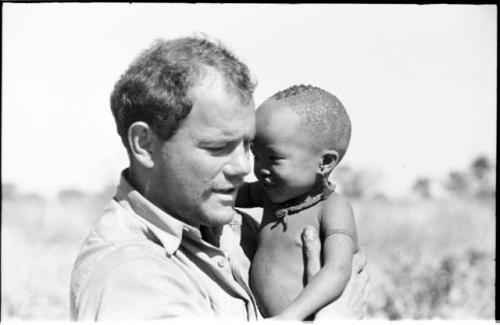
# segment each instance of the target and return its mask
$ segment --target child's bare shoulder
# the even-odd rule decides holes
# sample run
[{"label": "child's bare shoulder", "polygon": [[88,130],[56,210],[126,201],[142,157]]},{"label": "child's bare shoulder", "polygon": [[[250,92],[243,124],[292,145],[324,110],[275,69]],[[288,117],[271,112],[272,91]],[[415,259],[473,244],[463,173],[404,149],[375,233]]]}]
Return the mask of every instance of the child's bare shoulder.
[{"label": "child's bare shoulder", "polygon": [[348,198],[344,196],[334,192],[325,200],[323,202],[320,215],[320,230],[324,236],[325,235],[333,231],[344,230],[351,234],[354,238],[355,241],[357,236],[356,232],[353,208]]},{"label": "child's bare shoulder", "polygon": [[352,206],[348,198],[340,194],[333,192],[324,202],[322,206],[322,215],[325,215],[325,217],[331,217],[331,215],[335,213],[335,214],[339,213],[346,216],[350,215],[353,216],[353,211]]}]

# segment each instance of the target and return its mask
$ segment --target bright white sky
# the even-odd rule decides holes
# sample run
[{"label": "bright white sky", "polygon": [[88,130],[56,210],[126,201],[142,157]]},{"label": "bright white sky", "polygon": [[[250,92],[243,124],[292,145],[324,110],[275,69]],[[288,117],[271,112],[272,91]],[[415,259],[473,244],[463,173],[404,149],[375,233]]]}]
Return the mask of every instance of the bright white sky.
[{"label": "bright white sky", "polygon": [[300,83],[312,84],[329,90],[343,102],[353,121],[353,137],[344,163],[356,168],[366,168],[382,173],[381,188],[394,195],[406,192],[416,176],[443,177],[451,169],[464,169],[478,153],[496,158],[497,7],[490,5],[326,5],[138,4],[11,4],[3,4],[2,109],[2,182],[14,182],[24,191],[37,191],[49,196],[62,188],[73,187],[94,191],[104,184],[117,182],[121,169],[128,163],[117,134],[109,107],[109,96],[114,84],[134,57],[157,38],[170,38],[202,32],[223,42],[247,64],[258,81],[255,99],[258,104],[278,90]]}]

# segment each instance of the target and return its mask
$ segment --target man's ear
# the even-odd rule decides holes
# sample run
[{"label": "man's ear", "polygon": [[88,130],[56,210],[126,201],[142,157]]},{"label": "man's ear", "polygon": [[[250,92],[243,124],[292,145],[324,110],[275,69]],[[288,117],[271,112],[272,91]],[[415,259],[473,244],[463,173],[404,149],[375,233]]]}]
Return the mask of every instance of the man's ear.
[{"label": "man's ear", "polygon": [[134,123],[129,127],[128,132],[128,143],[130,151],[131,158],[137,162],[142,166],[146,168],[152,168],[154,165],[153,155],[155,136],[147,123],[139,121]]},{"label": "man's ear", "polygon": [[324,150],[321,156],[320,169],[322,175],[327,175],[334,169],[337,164],[339,159],[339,155],[337,151],[333,150]]}]

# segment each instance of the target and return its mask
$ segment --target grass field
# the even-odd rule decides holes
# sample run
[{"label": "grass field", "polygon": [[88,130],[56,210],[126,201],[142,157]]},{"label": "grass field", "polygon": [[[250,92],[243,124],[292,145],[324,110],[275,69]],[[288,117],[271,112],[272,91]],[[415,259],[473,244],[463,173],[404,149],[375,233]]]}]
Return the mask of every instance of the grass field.
[{"label": "grass field", "polygon": [[[495,201],[456,200],[444,201],[402,201],[370,200],[353,202],[361,243],[366,247],[369,260],[368,269],[370,276],[370,297],[368,303],[367,318],[392,319],[494,319],[495,247]],[[2,320],[69,320],[69,281],[73,262],[86,235],[105,205],[107,198],[89,198],[69,199],[64,202],[21,199],[2,200]]]}]

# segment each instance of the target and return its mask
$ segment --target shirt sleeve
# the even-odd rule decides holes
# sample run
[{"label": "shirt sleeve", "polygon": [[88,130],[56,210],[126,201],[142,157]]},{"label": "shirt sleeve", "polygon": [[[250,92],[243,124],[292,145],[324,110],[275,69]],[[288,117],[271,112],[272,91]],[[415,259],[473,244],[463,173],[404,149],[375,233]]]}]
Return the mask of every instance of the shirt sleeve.
[{"label": "shirt sleeve", "polygon": [[138,246],[123,248],[118,250],[105,257],[103,261],[97,265],[85,288],[83,289],[77,315],[77,320],[91,320],[95,321],[110,320],[153,320],[177,317],[203,317],[211,315],[210,303],[206,296],[182,268],[167,257],[152,253],[145,247]]}]

